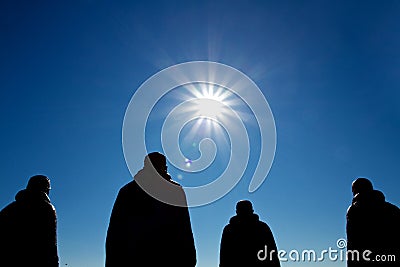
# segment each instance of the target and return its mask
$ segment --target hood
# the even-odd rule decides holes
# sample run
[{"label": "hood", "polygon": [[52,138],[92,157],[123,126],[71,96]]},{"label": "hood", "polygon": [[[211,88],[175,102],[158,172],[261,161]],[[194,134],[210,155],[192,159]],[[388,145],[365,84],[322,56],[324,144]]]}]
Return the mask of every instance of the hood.
[{"label": "hood", "polygon": [[46,202],[50,203],[50,200],[47,194],[43,192],[38,191],[34,191],[25,189],[23,189],[16,194],[15,199],[18,202]]},{"label": "hood", "polygon": [[369,192],[360,193],[356,194],[353,199],[353,204],[357,206],[358,206],[369,205],[367,206],[373,205],[375,206],[383,204],[385,201],[385,197],[383,193],[381,191],[377,190],[373,190]]},{"label": "hood", "polygon": [[144,168],[137,173],[134,177],[134,181],[131,182],[132,185],[137,185],[142,190],[152,197],[162,202],[179,206],[187,206],[187,202],[185,193],[183,189],[179,184],[172,180],[168,174],[165,174],[164,179],[159,176],[159,174],[151,170],[147,170]]},{"label": "hood", "polygon": [[256,214],[252,214],[248,215],[244,215],[246,216],[241,215],[241,216],[236,215],[231,218],[229,222],[229,223],[233,225],[238,224],[249,224],[254,223],[259,221],[259,216]]},{"label": "hood", "polygon": [[[152,169],[142,168],[142,169],[138,171],[136,175],[134,176],[134,180],[139,181],[144,181],[152,183],[150,181],[155,179],[153,178],[161,174],[156,172]],[[180,186],[180,184],[173,180],[169,174],[170,173],[166,173],[163,177],[165,180],[175,185]]]}]

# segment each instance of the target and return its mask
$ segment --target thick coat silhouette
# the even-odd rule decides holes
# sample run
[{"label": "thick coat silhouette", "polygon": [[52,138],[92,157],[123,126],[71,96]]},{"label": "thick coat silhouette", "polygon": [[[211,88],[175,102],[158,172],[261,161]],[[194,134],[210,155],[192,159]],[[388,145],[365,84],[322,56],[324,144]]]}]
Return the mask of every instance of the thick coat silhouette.
[{"label": "thick coat silhouette", "polygon": [[54,267],[59,266],[58,259],[56,229],[56,214],[55,209],[46,193],[34,190],[24,189],[17,193],[14,201],[3,209],[0,213],[0,266],[24,267],[29,266]]},{"label": "thick coat silhouette", "polygon": [[[359,260],[353,259],[349,252],[348,267],[361,266],[400,266],[400,257],[399,253],[400,243],[400,212],[399,208],[392,204],[385,201],[385,197],[383,193],[377,190],[369,190],[355,194],[352,203],[347,212],[347,223],[346,227],[348,243],[347,244],[347,249],[352,251],[356,249],[359,253]],[[364,260],[362,254],[366,249],[373,253],[367,256],[371,261]],[[389,255],[395,255],[395,261],[388,259]]]},{"label": "thick coat silhouette", "polygon": [[[191,267],[196,265],[196,253],[188,208],[170,205],[157,200],[148,194],[138,185],[137,180],[146,179],[152,179],[153,172],[143,168],[134,178],[134,180],[130,182],[120,189],[113,208],[107,233],[106,244],[106,267],[152,266],[180,266]],[[183,188],[181,192],[184,197]],[[174,183],[171,179],[169,182]]]},{"label": "thick coat silhouette", "polygon": [[[247,267],[264,266],[280,267],[277,248],[274,238],[269,226],[264,222],[260,221],[258,215],[253,213],[251,209],[251,213],[247,213],[241,214],[240,212],[231,218],[228,225],[224,226],[220,247],[220,267],[239,267],[243,266]],[[261,260],[257,257],[260,256],[266,259]],[[274,253],[270,254],[273,249]],[[265,252],[267,252],[267,256],[265,256]],[[263,252],[259,253],[261,249]]]}]

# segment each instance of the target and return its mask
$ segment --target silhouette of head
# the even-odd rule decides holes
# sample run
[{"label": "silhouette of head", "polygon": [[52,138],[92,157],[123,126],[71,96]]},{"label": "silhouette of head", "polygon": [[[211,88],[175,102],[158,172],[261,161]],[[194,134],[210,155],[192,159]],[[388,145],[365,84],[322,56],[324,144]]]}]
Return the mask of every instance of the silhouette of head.
[{"label": "silhouette of head", "polygon": [[161,175],[163,175],[167,173],[166,158],[164,155],[158,152],[151,152],[153,153],[149,153],[145,158],[144,163],[144,167],[147,168],[153,168]]},{"label": "silhouette of head", "polygon": [[51,188],[50,183],[50,179],[47,177],[43,175],[34,175],[36,176],[32,176],[29,180],[26,188],[32,191],[43,192],[47,194],[49,194],[49,192]]},{"label": "silhouette of head", "polygon": [[359,193],[368,192],[373,190],[373,186],[371,182],[371,181],[366,178],[357,178],[352,184],[352,188],[353,196],[354,196]]},{"label": "silhouette of head", "polygon": [[240,200],[236,205],[236,214],[240,216],[244,216],[253,214],[254,210],[253,209],[252,203],[248,200]]}]

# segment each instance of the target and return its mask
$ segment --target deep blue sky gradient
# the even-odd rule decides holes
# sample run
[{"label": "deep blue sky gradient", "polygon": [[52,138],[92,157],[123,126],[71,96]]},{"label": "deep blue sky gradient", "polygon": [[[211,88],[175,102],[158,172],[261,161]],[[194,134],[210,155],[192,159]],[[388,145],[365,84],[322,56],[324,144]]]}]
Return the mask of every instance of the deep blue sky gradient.
[{"label": "deep blue sky gradient", "polygon": [[[400,2],[394,1],[106,1],[1,1],[0,6],[0,96],[1,152],[0,208],[12,201],[16,192],[25,187],[28,177],[41,172],[51,177],[53,189],[50,196],[57,210],[60,263],[70,266],[102,266],[104,262],[104,245],[109,216],[119,188],[132,179],[124,160],[121,141],[122,124],[125,110],[136,89],[149,77],[168,66],[194,60],[212,60],[232,66],[252,78],[265,95],[273,112],[277,128],[277,152],[271,171],[260,189],[251,195],[246,191],[251,177],[246,177],[225,197],[211,204],[190,210],[198,257],[198,267],[217,266],[220,239],[223,227],[233,215],[236,201],[243,198],[251,199],[258,214],[273,230],[279,249],[325,249],[336,246],[336,240],[345,236],[345,212],[351,201],[351,181],[358,176],[369,177],[377,188],[383,191],[390,202],[400,205],[398,169],[400,145]],[[322,266],[345,266],[344,262],[326,262]],[[282,266],[307,266],[311,264],[287,262]]]}]

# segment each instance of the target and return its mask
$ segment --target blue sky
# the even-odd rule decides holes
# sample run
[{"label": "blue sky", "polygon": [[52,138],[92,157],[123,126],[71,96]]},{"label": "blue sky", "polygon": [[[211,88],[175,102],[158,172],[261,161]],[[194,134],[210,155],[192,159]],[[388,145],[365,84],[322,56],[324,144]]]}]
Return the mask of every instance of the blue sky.
[{"label": "blue sky", "polygon": [[[279,249],[325,249],[336,246],[336,240],[345,236],[345,212],[351,201],[351,181],[359,176],[369,177],[377,188],[384,192],[388,201],[400,205],[398,163],[400,159],[400,74],[400,3],[396,1],[145,1],[141,2],[129,1],[1,1],[0,6],[0,92],[1,154],[0,207],[12,201],[16,192],[25,187],[29,177],[40,172],[51,177],[53,189],[50,196],[57,210],[60,265],[96,267],[104,265],[104,243],[110,212],[119,188],[132,179],[124,160],[121,134],[125,110],[136,89],[151,76],[170,65],[197,60],[209,60],[229,65],[248,75],[263,92],[274,114],[277,133],[277,148],[274,162],[268,177],[257,191],[251,194],[247,192],[251,170],[228,195],[209,205],[190,209],[199,266],[217,266],[220,239],[223,227],[233,215],[236,201],[245,198],[252,200],[256,211],[271,227]],[[310,263],[286,262],[282,266],[309,266]],[[345,266],[344,262],[326,262],[322,266]]]}]

